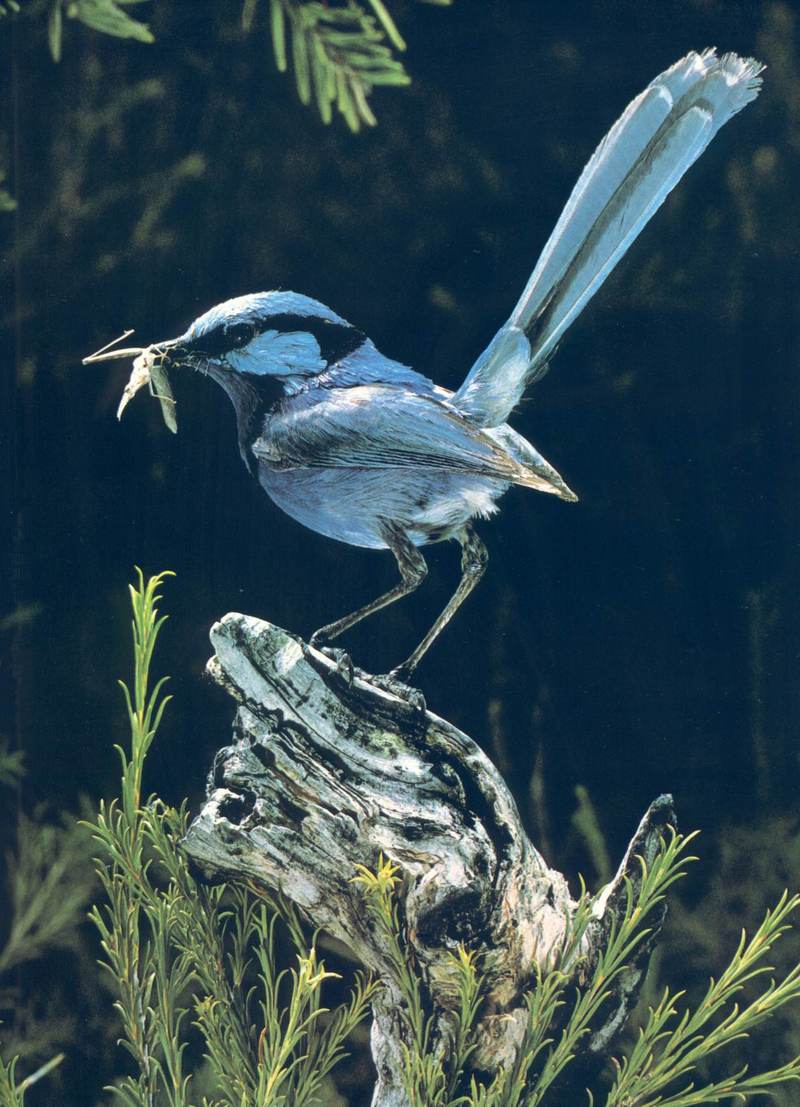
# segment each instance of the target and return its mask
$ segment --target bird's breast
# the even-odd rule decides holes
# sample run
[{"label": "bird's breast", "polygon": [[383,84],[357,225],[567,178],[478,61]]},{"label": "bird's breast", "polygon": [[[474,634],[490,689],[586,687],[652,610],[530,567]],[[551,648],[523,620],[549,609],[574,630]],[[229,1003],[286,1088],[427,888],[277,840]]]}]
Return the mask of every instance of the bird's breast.
[{"label": "bird's breast", "polygon": [[472,474],[415,469],[300,468],[280,469],[267,463],[258,465],[258,478],[266,493],[286,514],[311,530],[347,544],[368,548],[386,548],[382,525],[388,520],[404,528],[415,545],[422,546],[449,538],[472,518],[489,516],[497,510],[496,501],[507,489],[508,483]]}]

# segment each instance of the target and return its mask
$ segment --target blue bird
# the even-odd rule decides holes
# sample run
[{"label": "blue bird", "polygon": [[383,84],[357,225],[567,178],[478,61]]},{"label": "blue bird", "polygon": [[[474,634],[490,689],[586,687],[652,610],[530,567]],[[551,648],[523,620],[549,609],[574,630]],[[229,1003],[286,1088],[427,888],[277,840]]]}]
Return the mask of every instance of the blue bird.
[{"label": "blue bird", "polygon": [[201,315],[181,337],[140,350],[162,366],[189,366],[220,384],[235,408],[240,453],[248,470],[279,508],[308,528],[349,545],[392,551],[401,577],[391,590],[314,633],[311,643],[322,646],[367,617],[415,590],[427,575],[422,546],[454,538],[462,548],[462,576],[451,599],[410,657],[390,674],[391,680],[407,682],[419,661],[484,573],[488,556],[472,522],[496,513],[498,501],[511,485],[521,485],[574,502],[577,498],[558,473],[506,420],[528,386],[543,376],[562,336],[683,175],[726,121],[758,95],[762,66],[753,59],[692,52],[655,79],[625,110],[588,162],[514,310],[454,393],[381,353],[366,335],[319,301],[288,291],[263,292],[230,299]]}]

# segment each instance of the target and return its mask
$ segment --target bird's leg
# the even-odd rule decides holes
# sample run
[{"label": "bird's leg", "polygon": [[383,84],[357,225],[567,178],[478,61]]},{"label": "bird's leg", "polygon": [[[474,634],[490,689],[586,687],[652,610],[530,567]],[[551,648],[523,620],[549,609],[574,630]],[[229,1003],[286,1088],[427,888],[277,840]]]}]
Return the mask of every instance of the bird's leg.
[{"label": "bird's leg", "polygon": [[485,571],[488,560],[488,553],[485,546],[471,526],[467,525],[456,536],[462,548],[462,556],[461,561],[462,575],[455,592],[426,635],[407,660],[391,672],[390,676],[396,680],[406,683],[421,659],[443,628],[447,625],[463,602],[479,582]]},{"label": "bird's leg", "polygon": [[385,541],[395,557],[401,578],[394,587],[371,602],[334,622],[316,630],[309,640],[312,646],[318,647],[333,639],[359,622],[418,588],[427,575],[427,565],[422,555],[403,529],[395,524],[386,522],[382,528]]}]

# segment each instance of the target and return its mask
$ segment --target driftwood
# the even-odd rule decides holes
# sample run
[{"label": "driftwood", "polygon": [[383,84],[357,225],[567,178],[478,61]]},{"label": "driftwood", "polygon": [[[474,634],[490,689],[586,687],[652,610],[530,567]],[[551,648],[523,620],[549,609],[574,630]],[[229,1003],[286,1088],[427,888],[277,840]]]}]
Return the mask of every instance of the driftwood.
[{"label": "driftwood", "polygon": [[[386,985],[374,1010],[372,1049],[378,1076],[372,1107],[407,1107],[400,1080],[403,1025],[398,1016],[399,990],[382,938],[365,911],[362,896],[351,880],[359,864],[375,868],[379,853],[401,867],[406,879],[400,894],[408,941],[426,976],[432,1012],[445,1028],[453,1005],[452,966],[449,955],[461,941],[479,949],[490,988],[474,1067],[492,1071],[512,1058],[526,1019],[523,997],[537,969],[552,965],[576,907],[563,876],[550,868],[526,836],[513,800],[497,770],[475,742],[443,719],[372,684],[365,673],[350,678],[334,661],[285,630],[248,616],[229,614],[212,628],[209,672],[238,702],[233,743],[218,752],[209,780],[207,801],[188,831],[184,848],[207,876],[245,878],[294,900],[311,921],[345,943]],[[590,960],[603,947],[610,926],[624,906],[624,878],[638,879],[636,855],[653,856],[662,827],[673,820],[671,797],[659,797],[647,811],[615,877],[600,897],[583,953]],[[636,964],[618,981],[614,1002],[603,1007],[603,1021],[585,1041],[587,1051],[602,1052],[623,1023],[644,971],[650,946],[643,945]]]}]

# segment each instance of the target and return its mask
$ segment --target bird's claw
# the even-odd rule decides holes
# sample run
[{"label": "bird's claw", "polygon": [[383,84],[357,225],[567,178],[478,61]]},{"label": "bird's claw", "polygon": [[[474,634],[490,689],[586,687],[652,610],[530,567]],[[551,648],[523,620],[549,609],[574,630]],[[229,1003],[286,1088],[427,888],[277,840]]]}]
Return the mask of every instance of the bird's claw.
[{"label": "bird's claw", "polygon": [[315,643],[312,635],[311,645],[325,656],[335,663],[337,673],[345,681],[348,686],[352,684],[355,673],[354,665],[350,656],[343,648],[327,646],[321,644]]},{"label": "bird's claw", "polygon": [[405,682],[408,678],[401,666],[386,674],[377,675],[373,674],[365,674],[367,680],[382,690],[394,695],[408,703],[422,714],[426,713],[427,707],[424,695],[420,690]]},{"label": "bird's claw", "polygon": [[316,632],[309,637],[309,645],[335,663],[338,675],[350,686],[356,675],[367,682],[405,701],[424,715],[427,710],[426,702],[422,692],[409,684],[410,674],[402,664],[387,674],[376,675],[355,667],[349,654],[344,649],[325,644],[325,636]]}]

